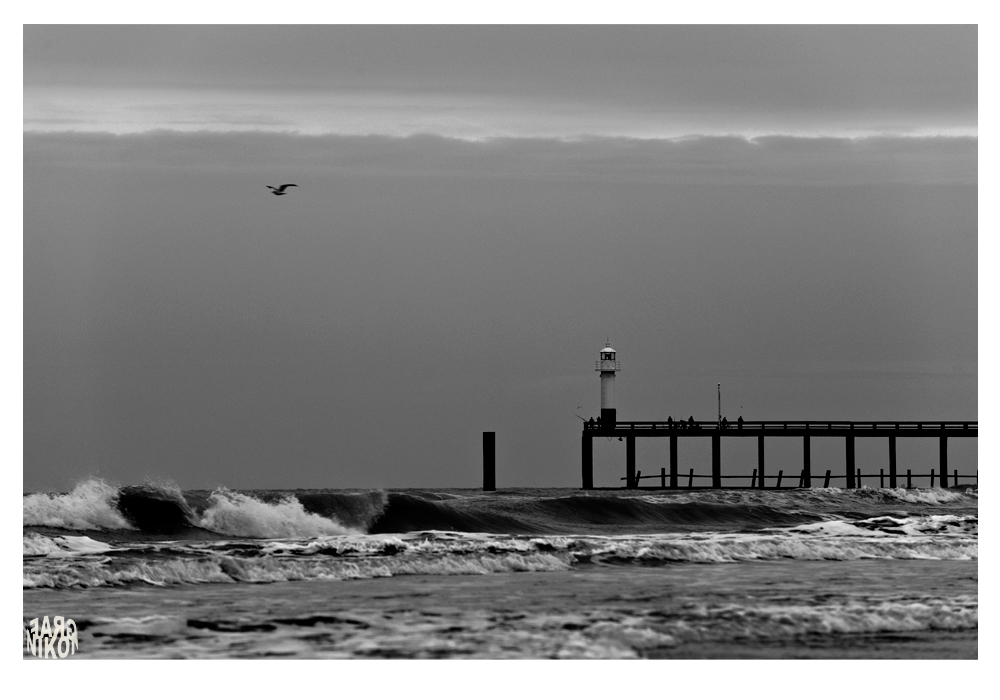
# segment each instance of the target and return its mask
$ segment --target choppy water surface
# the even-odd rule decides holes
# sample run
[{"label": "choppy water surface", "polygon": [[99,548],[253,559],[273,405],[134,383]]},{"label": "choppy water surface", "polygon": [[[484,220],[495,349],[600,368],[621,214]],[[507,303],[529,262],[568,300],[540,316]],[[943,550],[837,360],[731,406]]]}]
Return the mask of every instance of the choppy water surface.
[{"label": "choppy water surface", "polygon": [[[521,489],[489,493],[471,490],[188,492],[161,486],[117,487],[89,479],[67,494],[25,494],[23,558],[25,620],[44,614],[72,616],[80,628],[80,655],[135,657],[166,656],[441,657],[560,657],[737,656],[766,648],[781,658],[812,647],[815,655],[878,656],[887,636],[909,635],[913,655],[934,656],[934,640],[963,639],[966,656],[978,626],[978,493],[976,489],[821,489],[770,491],[585,492],[573,489]],[[893,654],[905,657],[907,645],[897,640]]]}]

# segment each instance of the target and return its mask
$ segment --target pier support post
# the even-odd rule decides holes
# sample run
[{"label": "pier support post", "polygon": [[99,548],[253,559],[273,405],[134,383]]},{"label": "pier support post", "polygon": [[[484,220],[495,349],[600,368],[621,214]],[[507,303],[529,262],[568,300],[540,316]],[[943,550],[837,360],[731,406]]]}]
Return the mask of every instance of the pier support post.
[{"label": "pier support post", "polygon": [[483,491],[496,491],[495,474],[495,432],[483,432]]},{"label": "pier support post", "polygon": [[721,488],[721,436],[717,433],[712,436],[712,488]]},{"label": "pier support post", "polygon": [[845,443],[846,466],[847,488],[852,490],[861,486],[856,483],[855,456],[855,441],[853,435],[849,435],[845,438],[846,444]]},{"label": "pier support post", "polygon": [[802,482],[802,486],[806,488],[811,488],[811,465],[810,442],[810,437],[807,435],[803,437],[803,461]]},{"label": "pier support post", "polygon": [[593,489],[593,448],[592,437],[588,431],[582,432],[582,489]]},{"label": "pier support post", "polygon": [[635,444],[635,435],[628,435],[626,438],[626,484],[628,489],[637,488],[638,484],[636,477]]},{"label": "pier support post", "polygon": [[896,436],[889,436],[889,486],[893,489],[897,487],[897,471],[896,448]]},{"label": "pier support post", "polygon": [[671,488],[678,488],[678,460],[677,439],[677,435],[669,435],[670,485]]},{"label": "pier support post", "polygon": [[764,436],[760,434],[757,438],[757,456],[758,466],[757,470],[758,478],[758,482],[757,487],[762,489],[765,488],[765,474],[764,467],[765,463],[764,450]]},{"label": "pier support post", "polygon": [[939,438],[940,475],[941,473],[941,487],[945,489],[948,485],[947,471],[948,467],[947,442],[947,436],[943,435]]}]

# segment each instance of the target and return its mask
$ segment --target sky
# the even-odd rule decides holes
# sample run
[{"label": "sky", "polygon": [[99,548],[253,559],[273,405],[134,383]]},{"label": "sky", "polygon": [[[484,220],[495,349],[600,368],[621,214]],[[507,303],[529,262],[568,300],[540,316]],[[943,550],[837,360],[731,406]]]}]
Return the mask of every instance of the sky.
[{"label": "sky", "polygon": [[[121,484],[172,483],[184,488],[311,488],[474,487],[481,484],[482,432],[496,431],[498,487],[580,485],[580,417],[599,414],[598,352],[609,337],[624,367],[617,379],[617,411],[621,420],[715,419],[717,383],[725,416],[750,420],[977,420],[978,46],[976,26],[194,26],[28,25],[23,32],[23,452],[24,490],[65,489],[90,476]],[[600,440],[595,451],[595,485],[616,486],[624,472],[624,443]],[[936,466],[937,441],[903,440],[899,468]],[[723,441],[723,469],[749,472],[756,463],[756,442]],[[843,469],[842,441],[813,440],[813,470]],[[639,440],[639,469],[664,466],[667,441]],[[799,465],[800,442],[775,439],[768,465]],[[886,467],[886,444],[859,440],[858,467]],[[952,440],[951,464],[976,469],[976,441]],[[681,468],[710,463],[708,444],[682,446]],[[297,183],[279,198],[264,186]]]}]

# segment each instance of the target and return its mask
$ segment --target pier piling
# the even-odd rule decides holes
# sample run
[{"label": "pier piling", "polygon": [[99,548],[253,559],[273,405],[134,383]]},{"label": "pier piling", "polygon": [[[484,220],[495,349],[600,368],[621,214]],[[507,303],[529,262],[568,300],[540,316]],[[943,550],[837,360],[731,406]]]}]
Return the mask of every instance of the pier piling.
[{"label": "pier piling", "polygon": [[715,433],[712,437],[712,488],[721,488],[721,436]]},{"label": "pier piling", "polygon": [[810,443],[810,438],[808,434],[803,437],[803,460],[802,485],[806,488],[811,488],[811,466]]},{"label": "pier piling", "polygon": [[673,433],[669,438],[670,481],[670,488],[678,488],[678,451],[677,436]]},{"label": "pier piling", "polygon": [[[855,478],[855,444],[853,435],[848,435],[845,439],[845,451],[847,479],[847,489],[860,488],[860,483],[856,483]],[[853,428],[853,424],[850,426]]]},{"label": "pier piling", "polygon": [[759,488],[763,489],[765,486],[765,470],[764,435],[758,435],[757,440],[758,443],[757,448],[757,456],[759,477]]},{"label": "pier piling", "polygon": [[495,432],[483,432],[483,491],[496,491],[495,474]]},{"label": "pier piling", "polygon": [[582,436],[582,489],[593,489],[593,444],[591,436],[585,431]]},{"label": "pier piling", "polygon": [[635,435],[628,435],[626,438],[626,482],[628,489],[637,488],[638,484],[636,477],[635,446]]},{"label": "pier piling", "polygon": [[897,475],[896,444],[896,440],[895,436],[889,436],[889,472],[890,488],[896,488],[897,484]]},{"label": "pier piling", "polygon": [[939,440],[939,455],[941,479],[941,487],[945,489],[948,485],[947,473],[948,467],[947,442],[947,436],[942,435]]}]

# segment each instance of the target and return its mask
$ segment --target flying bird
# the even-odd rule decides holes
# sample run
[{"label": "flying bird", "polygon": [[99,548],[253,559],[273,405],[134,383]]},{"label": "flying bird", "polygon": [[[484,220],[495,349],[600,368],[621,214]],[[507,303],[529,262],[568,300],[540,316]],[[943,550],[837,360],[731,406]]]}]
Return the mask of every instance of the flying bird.
[{"label": "flying bird", "polygon": [[289,187],[297,187],[297,184],[284,184],[279,187],[267,186],[271,191],[272,189],[272,194],[279,196],[286,194],[285,189]]}]

